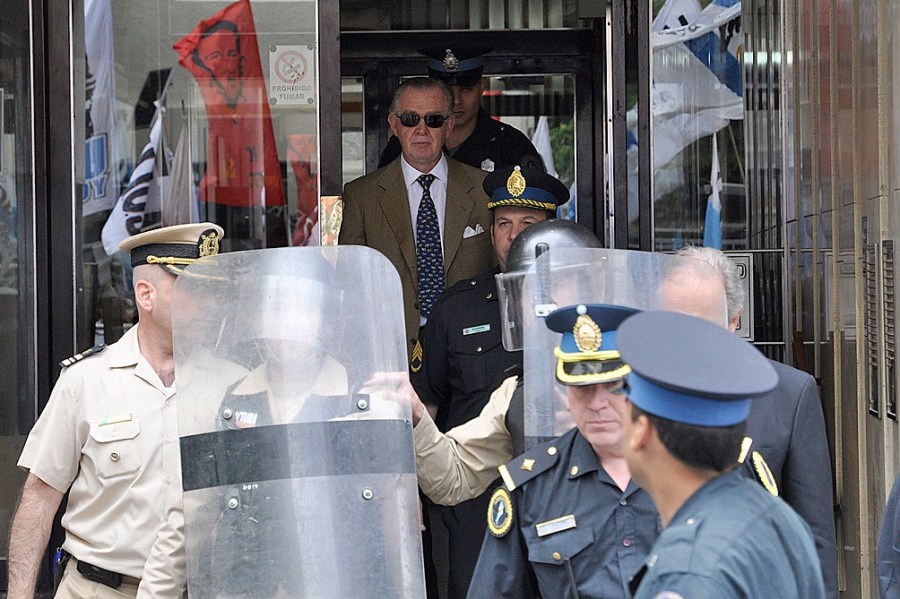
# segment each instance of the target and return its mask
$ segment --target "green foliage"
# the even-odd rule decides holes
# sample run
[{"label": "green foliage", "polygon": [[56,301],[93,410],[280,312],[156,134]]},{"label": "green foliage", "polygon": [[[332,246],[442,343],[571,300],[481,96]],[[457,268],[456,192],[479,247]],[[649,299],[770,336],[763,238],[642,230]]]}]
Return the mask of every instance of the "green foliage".
[{"label": "green foliage", "polygon": [[554,163],[560,179],[566,186],[570,186],[574,180],[575,168],[575,163],[574,156],[575,152],[574,143],[574,122],[570,117],[566,121],[559,122],[558,126],[550,128],[550,137]]}]

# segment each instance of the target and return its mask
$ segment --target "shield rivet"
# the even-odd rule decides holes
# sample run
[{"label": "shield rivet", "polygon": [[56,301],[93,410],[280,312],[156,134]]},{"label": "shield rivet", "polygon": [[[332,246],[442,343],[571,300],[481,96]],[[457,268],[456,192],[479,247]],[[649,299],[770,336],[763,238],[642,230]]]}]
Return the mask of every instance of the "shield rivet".
[{"label": "shield rivet", "polygon": [[371,489],[367,488],[365,488],[362,492],[362,497],[366,500],[370,500],[374,498],[374,493]]},{"label": "shield rivet", "polygon": [[231,497],[228,501],[227,505],[229,509],[235,509],[238,507],[239,503],[237,498]]}]

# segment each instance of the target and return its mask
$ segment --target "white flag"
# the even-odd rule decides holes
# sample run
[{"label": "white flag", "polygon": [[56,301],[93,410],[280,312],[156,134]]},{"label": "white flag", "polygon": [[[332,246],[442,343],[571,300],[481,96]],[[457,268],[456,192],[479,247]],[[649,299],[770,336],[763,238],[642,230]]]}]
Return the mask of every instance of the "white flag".
[{"label": "white flag", "polygon": [[167,185],[163,191],[162,204],[162,226],[199,222],[199,204],[192,191],[192,171],[191,160],[186,139],[187,124],[184,122],[176,147]]},{"label": "white flag", "polygon": [[[127,187],[119,198],[104,225],[101,236],[104,249],[109,256],[118,251],[118,244],[128,237],[141,232],[147,204],[159,206],[162,186],[165,178],[158,171],[157,158],[162,150],[161,159],[166,160],[165,152],[162,148],[163,112],[160,108],[157,112],[150,134],[150,138],[143,150],[138,163],[132,173]],[[168,164],[163,171],[168,173]]]},{"label": "white flag", "polygon": [[558,178],[558,173],[555,167],[550,137],[548,120],[546,116],[540,116],[531,140],[542,160],[546,172],[551,175]]},{"label": "white flag", "polygon": [[87,215],[110,209],[118,192],[118,165],[121,154],[120,133],[117,126],[116,102],[115,64],[113,39],[111,0],[84,0],[85,22],[85,47],[87,72],[86,85],[86,122],[83,203],[83,214]]}]

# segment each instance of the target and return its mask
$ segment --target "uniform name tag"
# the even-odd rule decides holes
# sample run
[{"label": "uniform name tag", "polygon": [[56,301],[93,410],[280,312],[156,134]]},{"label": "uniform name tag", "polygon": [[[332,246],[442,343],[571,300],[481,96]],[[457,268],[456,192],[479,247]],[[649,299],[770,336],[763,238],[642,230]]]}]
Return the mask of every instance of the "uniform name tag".
[{"label": "uniform name tag", "polygon": [[132,412],[124,413],[106,416],[99,419],[98,425],[101,426],[110,425],[124,422],[128,422],[132,420]]},{"label": "uniform name tag", "polygon": [[536,524],[536,529],[538,537],[542,537],[566,530],[576,528],[576,521],[574,515],[568,515],[549,521]]},{"label": "uniform name tag", "polygon": [[484,324],[474,327],[464,328],[462,332],[464,336],[479,333],[490,331],[490,324]]}]

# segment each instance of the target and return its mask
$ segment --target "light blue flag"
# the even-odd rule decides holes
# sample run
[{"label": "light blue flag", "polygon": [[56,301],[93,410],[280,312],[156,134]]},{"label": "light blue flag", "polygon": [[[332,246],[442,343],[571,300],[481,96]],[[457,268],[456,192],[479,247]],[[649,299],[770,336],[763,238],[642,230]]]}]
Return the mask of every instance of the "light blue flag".
[{"label": "light blue flag", "polygon": [[720,193],[722,189],[722,183],[719,166],[716,135],[712,134],[712,164],[710,178],[711,192],[708,199],[705,221],[703,246],[722,249],[722,237],[721,202]]}]

